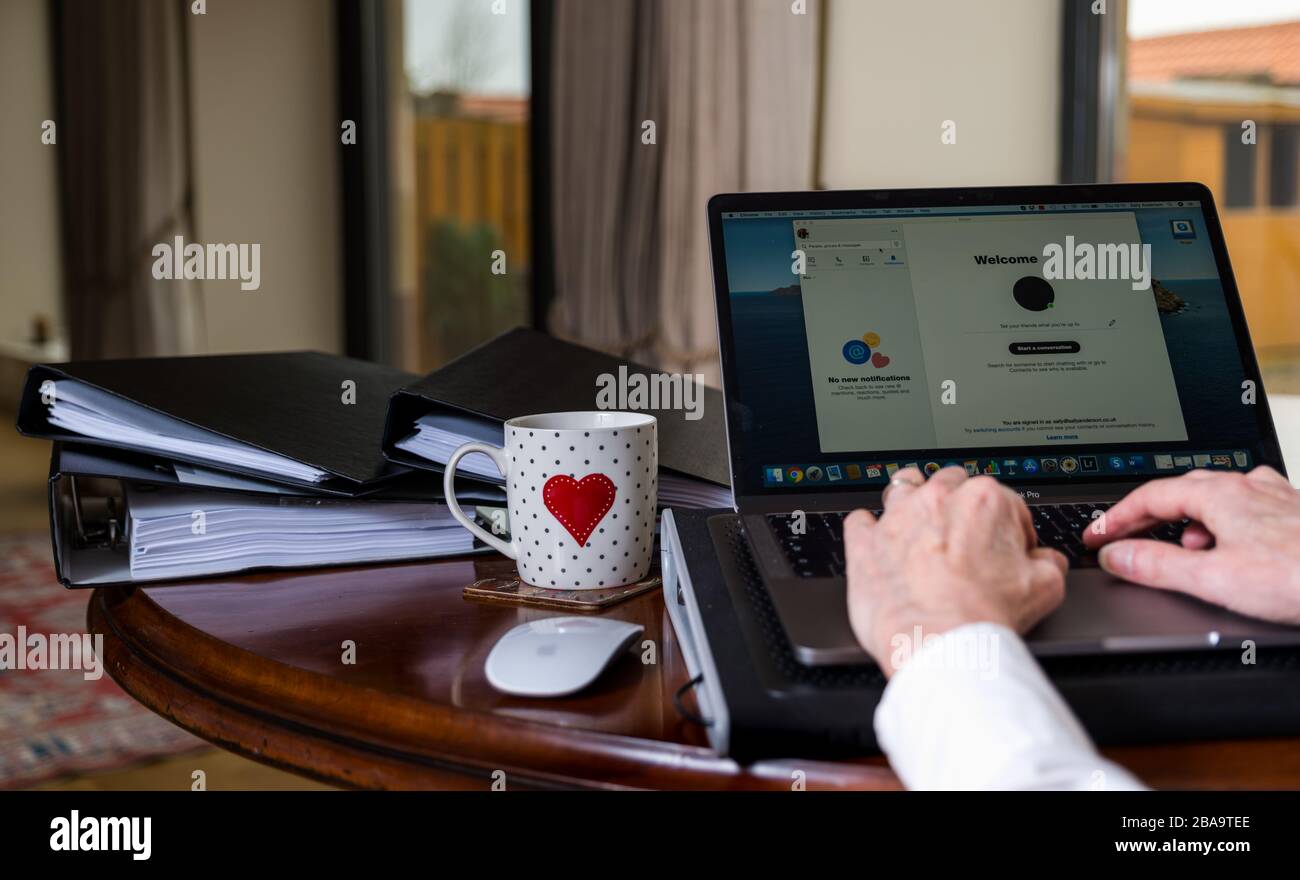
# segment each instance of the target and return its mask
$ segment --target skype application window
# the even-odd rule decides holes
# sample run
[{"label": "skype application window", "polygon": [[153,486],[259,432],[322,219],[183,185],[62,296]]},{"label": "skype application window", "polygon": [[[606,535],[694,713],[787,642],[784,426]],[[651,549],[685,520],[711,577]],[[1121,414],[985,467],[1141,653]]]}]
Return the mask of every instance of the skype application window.
[{"label": "skype application window", "polygon": [[1133,290],[1131,279],[1089,280],[1043,279],[1044,245],[1073,242],[1141,244],[1132,212],[1031,215],[944,216],[889,220],[824,218],[794,220],[795,240],[807,257],[801,286],[820,447],[824,453],[1001,446],[1182,441],[1188,439],[1152,290]]}]

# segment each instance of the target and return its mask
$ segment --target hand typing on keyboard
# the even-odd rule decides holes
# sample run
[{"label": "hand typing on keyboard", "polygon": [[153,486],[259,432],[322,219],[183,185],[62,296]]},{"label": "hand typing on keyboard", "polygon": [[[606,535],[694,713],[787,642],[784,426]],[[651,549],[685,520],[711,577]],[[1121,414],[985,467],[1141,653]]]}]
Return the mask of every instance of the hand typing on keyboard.
[{"label": "hand typing on keyboard", "polygon": [[[1178,590],[1241,613],[1283,623],[1300,624],[1300,495],[1278,471],[1260,466],[1247,474],[1196,470],[1175,478],[1153,481],[1139,487],[1103,514],[1103,528],[1083,529],[1083,542],[1091,549],[1100,548],[1100,565],[1115,575],[1143,585]],[[1140,538],[1156,524],[1190,520],[1177,544]]]},{"label": "hand typing on keyboard", "polygon": [[[844,519],[843,544],[850,621],[859,640],[891,680],[876,714],[875,725],[882,748],[909,787],[1084,788],[1099,769],[1119,788],[1139,787],[1137,780],[1100,757],[1022,644],[1005,630],[964,625],[992,623],[1022,633],[1061,603],[1066,564],[1089,564],[1098,549],[1102,568],[1140,584],[1180,590],[1249,615],[1300,625],[1300,494],[1277,472],[1263,466],[1247,474],[1201,471],[1145,484],[1114,505],[1064,504],[1026,507],[1017,495],[986,477],[967,478],[963,469],[945,468],[927,482],[915,468],[898,472],[885,495],[883,515],[857,510]],[[918,626],[923,639],[944,634],[939,649],[971,650],[988,630],[1004,633],[998,675],[984,678],[958,665],[913,664],[895,676],[907,661],[914,644]]]},{"label": "hand typing on keyboard", "polygon": [[909,644],[918,626],[924,636],[937,635],[967,623],[992,622],[1022,633],[1057,607],[1063,599],[1067,558],[1060,550],[1038,546],[1038,537],[1028,508],[1017,494],[988,477],[969,478],[963,468],[948,467],[926,480],[915,467],[898,471],[885,494],[883,513],[878,520],[865,510],[854,511],[843,522],[849,618],[858,639],[888,677],[893,674],[900,645]]}]

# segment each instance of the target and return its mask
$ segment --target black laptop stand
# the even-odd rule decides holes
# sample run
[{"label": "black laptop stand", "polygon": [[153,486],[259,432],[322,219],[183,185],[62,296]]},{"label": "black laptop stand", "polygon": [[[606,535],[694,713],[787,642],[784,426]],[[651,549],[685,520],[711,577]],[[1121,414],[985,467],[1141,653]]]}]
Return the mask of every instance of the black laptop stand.
[{"label": "black laptop stand", "polygon": [[[665,599],[695,684],[696,722],[705,724],[713,749],[742,762],[774,757],[832,757],[878,751],[871,719],[886,682],[874,665],[808,667],[797,662],[749,554],[738,515],[724,510],[674,510],[665,513],[661,530]],[[1300,648],[1258,648],[1253,666],[1243,663],[1240,645],[1216,650],[1046,658],[1040,662],[1094,739],[1104,745],[1288,735],[1300,734]]]}]

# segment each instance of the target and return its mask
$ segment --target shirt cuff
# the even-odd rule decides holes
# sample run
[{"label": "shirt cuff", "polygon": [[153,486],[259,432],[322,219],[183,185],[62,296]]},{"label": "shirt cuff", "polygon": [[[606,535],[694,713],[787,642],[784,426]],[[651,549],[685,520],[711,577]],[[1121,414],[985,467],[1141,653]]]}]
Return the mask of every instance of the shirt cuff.
[{"label": "shirt cuff", "polygon": [[919,630],[908,638],[921,646],[896,645],[897,670],[886,688],[874,717],[877,741],[908,789],[1021,789],[1130,790],[1144,787],[1129,772],[1099,756],[1084,730],[1015,632],[1001,625],[977,622],[922,639]]}]

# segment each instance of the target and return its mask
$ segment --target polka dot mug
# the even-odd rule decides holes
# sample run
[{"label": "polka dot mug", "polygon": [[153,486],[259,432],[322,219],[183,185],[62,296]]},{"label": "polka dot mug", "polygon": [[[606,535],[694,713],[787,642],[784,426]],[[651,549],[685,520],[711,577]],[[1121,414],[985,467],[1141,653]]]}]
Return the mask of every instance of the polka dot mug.
[{"label": "polka dot mug", "polygon": [[[643,579],[649,571],[654,537],[658,470],[657,421],[653,416],[633,412],[595,411],[523,416],[504,422],[505,448],[475,442],[462,445],[451,455],[445,470],[444,484],[447,503],[454,517],[481,540],[516,561],[521,578],[531,585],[560,590],[597,589],[627,585]],[[509,542],[481,527],[464,514],[454,495],[454,476],[459,459],[474,452],[490,456],[505,479],[509,525]]]}]

